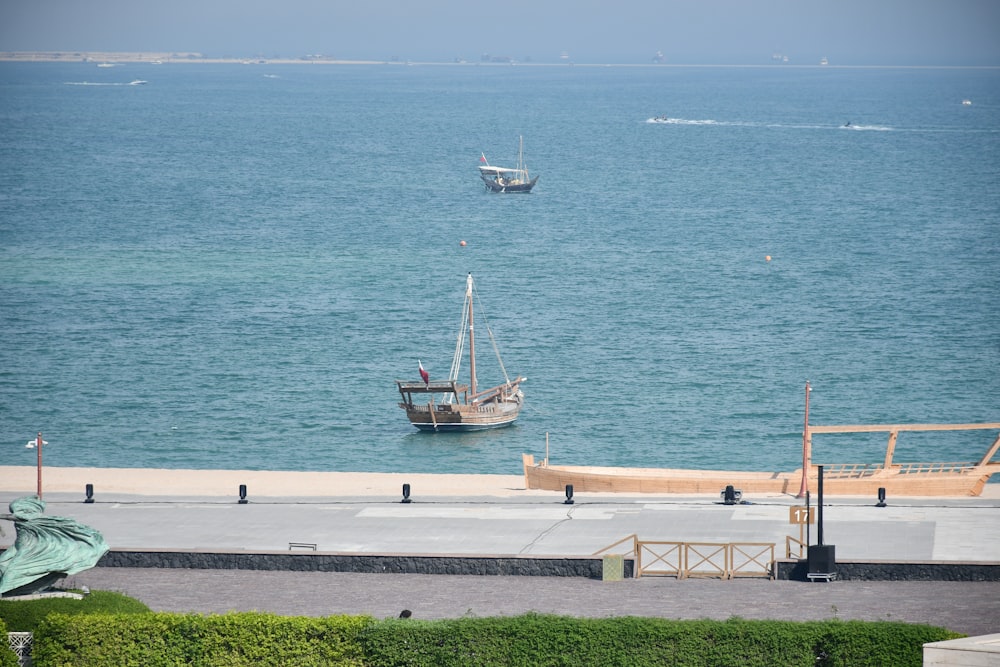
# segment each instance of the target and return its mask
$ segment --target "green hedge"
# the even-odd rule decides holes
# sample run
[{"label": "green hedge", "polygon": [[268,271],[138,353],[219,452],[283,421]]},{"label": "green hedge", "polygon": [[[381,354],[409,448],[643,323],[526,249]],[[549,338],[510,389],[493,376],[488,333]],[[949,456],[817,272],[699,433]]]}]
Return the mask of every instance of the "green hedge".
[{"label": "green hedge", "polygon": [[959,636],[939,628],[901,623],[840,621],[804,622],[730,620],[726,621],[684,621],[631,617],[603,619],[584,619],[530,614],[503,618],[469,618],[441,621],[387,621],[370,625],[360,636],[367,663],[372,667],[499,665],[512,666],[657,666],[696,667],[740,665],[748,667],[797,666],[922,666],[922,644]]},{"label": "green hedge", "polygon": [[751,621],[733,618],[728,621],[685,621],[632,617],[590,619],[532,614],[517,616],[428,621],[394,619],[378,621],[366,616],[286,617],[260,613],[213,615],[151,613],[138,615],[52,615],[41,624],[35,636],[35,667],[63,666],[198,665],[208,666],[327,665],[373,667],[505,665],[556,666],[744,666],[921,666],[923,643],[960,637],[941,628],[892,622],[830,621],[815,622]]},{"label": "green hedge", "polygon": [[364,666],[357,635],[373,619],[360,616],[334,616],[321,618],[289,617],[250,612],[212,615],[154,613],[138,615],[116,615],[100,614],[71,616],[55,613],[44,620],[35,635],[33,653],[35,667],[71,665],[75,667],[103,667],[191,665],[236,667],[244,666],[295,665],[304,667],[326,665]]},{"label": "green hedge", "polygon": [[9,631],[1,617],[0,619],[0,645],[0,667],[18,667],[18,659],[15,653],[9,647],[9,643],[7,640],[7,632]]},{"label": "green hedge", "polygon": [[0,600],[0,620],[4,621],[9,631],[26,632],[35,632],[38,626],[49,614],[58,613],[74,615],[79,614],[110,613],[150,613],[149,608],[140,601],[122,594],[108,591],[94,591],[80,600],[70,598],[46,597],[33,600]]}]

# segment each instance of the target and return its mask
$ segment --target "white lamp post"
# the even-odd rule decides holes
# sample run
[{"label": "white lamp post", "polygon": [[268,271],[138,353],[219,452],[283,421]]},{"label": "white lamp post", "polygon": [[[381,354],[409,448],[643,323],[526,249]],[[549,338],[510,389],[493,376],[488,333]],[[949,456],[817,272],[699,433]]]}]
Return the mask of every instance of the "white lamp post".
[{"label": "white lamp post", "polygon": [[43,441],[41,431],[37,435],[37,439],[33,441],[28,441],[26,448],[36,448],[37,452],[37,495],[40,500],[42,497],[42,446],[48,444],[46,441]]}]

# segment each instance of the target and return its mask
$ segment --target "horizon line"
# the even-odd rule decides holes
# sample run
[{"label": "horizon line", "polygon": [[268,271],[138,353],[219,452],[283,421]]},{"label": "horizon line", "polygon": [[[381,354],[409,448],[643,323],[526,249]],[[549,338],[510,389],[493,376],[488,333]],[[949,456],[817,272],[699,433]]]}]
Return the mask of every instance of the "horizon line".
[{"label": "horizon line", "polygon": [[1000,64],[983,65],[961,64],[837,64],[776,62],[763,63],[692,63],[672,62],[542,61],[509,59],[504,61],[467,60],[458,58],[451,60],[417,60],[392,57],[385,59],[336,58],[331,56],[311,55],[288,57],[272,57],[208,56],[195,52],[75,51],[45,50],[41,51],[0,51],[0,62],[104,62],[146,64],[188,63],[203,64],[260,64],[378,65],[472,66],[509,67],[513,66],[610,67],[707,67],[857,69],[880,68],[931,69],[1000,69]]}]

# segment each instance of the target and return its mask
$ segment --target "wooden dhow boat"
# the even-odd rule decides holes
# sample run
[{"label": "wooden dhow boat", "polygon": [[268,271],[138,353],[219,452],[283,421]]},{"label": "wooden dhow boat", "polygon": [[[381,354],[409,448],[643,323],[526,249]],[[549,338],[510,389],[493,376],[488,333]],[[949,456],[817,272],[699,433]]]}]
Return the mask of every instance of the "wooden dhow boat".
[{"label": "wooden dhow boat", "polygon": [[[504,382],[488,389],[478,388],[474,327],[474,302],[476,298],[473,279],[470,272],[467,279],[463,316],[448,380],[432,380],[418,360],[421,381],[396,380],[402,399],[398,406],[405,410],[410,423],[422,431],[473,431],[497,428],[513,424],[519,415],[524,399],[520,386],[527,378],[519,376],[512,381],[508,376],[489,326],[485,327],[493,346]],[[468,344],[469,383],[465,384],[458,381],[466,340]]]},{"label": "wooden dhow boat", "polygon": [[480,175],[488,191],[496,193],[529,193],[535,185],[539,177],[531,178],[523,158],[523,136],[519,140],[519,148],[517,164],[516,168],[507,168],[489,165],[484,153],[481,154]]},{"label": "wooden dhow boat", "polygon": [[803,468],[788,472],[764,472],[549,465],[547,453],[543,461],[536,463],[532,454],[522,454],[526,488],[561,491],[571,484],[575,491],[643,493],[718,494],[730,485],[744,494],[794,494],[800,497],[817,491],[820,466],[812,464],[812,434],[888,432],[889,436],[884,458],[881,463],[823,465],[824,494],[877,496],[882,488],[887,496],[980,496],[991,475],[1000,471],[1000,462],[992,461],[1000,446],[999,434],[979,462],[895,463],[893,458],[899,432],[915,431],[1000,430],[1000,422],[963,424],[810,425],[808,421],[808,404],[809,388],[806,384],[806,414],[803,438]]}]

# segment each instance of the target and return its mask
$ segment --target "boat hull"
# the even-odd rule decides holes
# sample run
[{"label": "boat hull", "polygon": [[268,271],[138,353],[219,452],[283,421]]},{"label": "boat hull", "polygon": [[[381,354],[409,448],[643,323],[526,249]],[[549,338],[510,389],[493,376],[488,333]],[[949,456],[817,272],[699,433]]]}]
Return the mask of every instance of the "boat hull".
[{"label": "boat hull", "polygon": [[[535,464],[533,455],[523,454],[523,461],[526,489],[561,491],[571,484],[576,492],[655,493],[666,494],[718,494],[730,484],[744,494],[782,494],[797,495],[802,487],[802,471],[782,472],[763,472],[599,467],[581,466],[551,466],[544,463]],[[952,497],[979,496],[990,477],[999,468],[994,464],[972,467],[959,472],[902,473],[895,469],[845,477],[824,474],[824,494],[828,496],[847,495],[877,497],[880,489],[885,489],[886,496],[948,496]],[[818,469],[814,466],[807,478],[808,490],[814,495],[818,489]]]},{"label": "boat hull", "polygon": [[411,422],[411,424],[421,431],[428,432],[471,432],[501,428],[509,426],[515,423],[516,418],[504,422],[488,423],[477,423],[471,422],[436,424],[424,422]]},{"label": "boat hull", "polygon": [[489,191],[496,193],[529,193],[535,185],[539,177],[536,176],[526,183],[510,184],[503,185],[492,179],[484,175],[482,179]]},{"label": "boat hull", "polygon": [[410,423],[421,431],[442,432],[467,432],[501,428],[512,425],[519,416],[520,402],[511,401],[503,403],[490,403],[478,406],[472,406],[457,404],[444,404],[433,406],[400,404],[406,411]]}]

